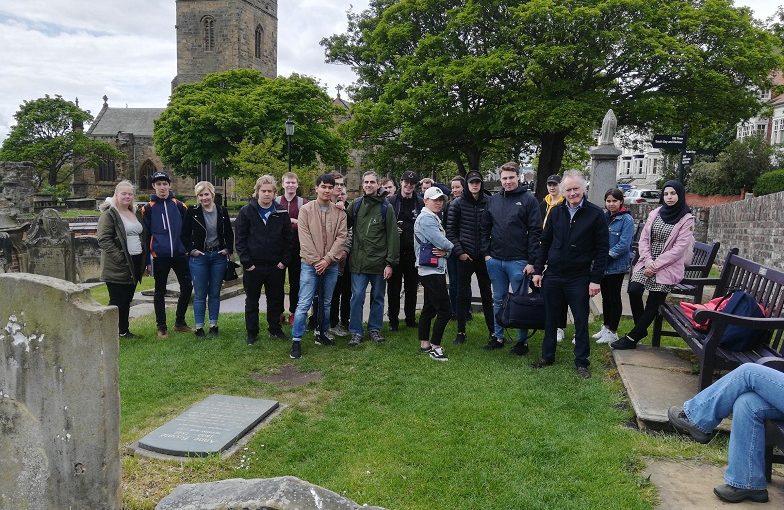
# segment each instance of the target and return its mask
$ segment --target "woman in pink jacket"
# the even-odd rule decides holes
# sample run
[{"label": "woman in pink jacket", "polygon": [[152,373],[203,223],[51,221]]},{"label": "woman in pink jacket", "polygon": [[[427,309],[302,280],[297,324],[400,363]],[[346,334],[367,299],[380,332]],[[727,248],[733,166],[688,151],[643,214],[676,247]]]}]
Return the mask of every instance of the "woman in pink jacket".
[{"label": "woman in pink jacket", "polygon": [[[685,201],[685,189],[680,182],[672,180],[665,183],[661,200],[662,205],[650,213],[642,231],[639,243],[639,257],[628,286],[628,293],[635,325],[628,334],[611,344],[612,349],[634,349],[639,341],[647,336],[649,327],[656,317],[659,308],[674,285],[683,280],[686,262],[691,258],[694,241],[694,218]],[[649,292],[644,306],[642,297],[645,290]]]}]

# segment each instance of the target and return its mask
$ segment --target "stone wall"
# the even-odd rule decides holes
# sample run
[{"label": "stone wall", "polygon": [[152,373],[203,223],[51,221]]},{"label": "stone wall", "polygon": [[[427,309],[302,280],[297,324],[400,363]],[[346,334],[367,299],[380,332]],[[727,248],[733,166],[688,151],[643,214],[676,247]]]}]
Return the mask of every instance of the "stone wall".
[{"label": "stone wall", "polygon": [[738,247],[740,256],[753,260],[758,263],[784,269],[784,248],[777,243],[784,237],[784,211],[782,207],[784,192],[778,193],[718,206],[710,208],[709,228],[707,234],[709,240],[722,242],[717,260],[722,261],[730,247]]},{"label": "stone wall", "polygon": [[35,187],[33,179],[35,166],[29,162],[12,162],[0,161],[0,210],[11,216],[15,216],[19,214],[28,214],[34,211],[33,196],[35,192]]},{"label": "stone wall", "polygon": [[[702,242],[708,242],[709,237],[708,230],[711,208],[703,207],[692,207],[692,212],[695,217],[695,240]],[[626,206],[630,211],[636,223],[642,220],[646,220],[650,212],[660,205],[656,204],[649,204],[634,204]]]}]

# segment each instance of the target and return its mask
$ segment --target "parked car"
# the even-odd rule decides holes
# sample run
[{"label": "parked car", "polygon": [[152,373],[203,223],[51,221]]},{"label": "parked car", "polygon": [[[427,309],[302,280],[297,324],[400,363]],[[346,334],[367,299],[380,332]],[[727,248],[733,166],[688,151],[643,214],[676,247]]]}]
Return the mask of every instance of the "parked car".
[{"label": "parked car", "polygon": [[661,194],[660,190],[631,189],[624,194],[624,205],[647,203],[657,204],[660,200]]},{"label": "parked car", "polygon": [[616,187],[624,192],[624,193],[634,188],[634,185],[627,183],[618,183]]}]

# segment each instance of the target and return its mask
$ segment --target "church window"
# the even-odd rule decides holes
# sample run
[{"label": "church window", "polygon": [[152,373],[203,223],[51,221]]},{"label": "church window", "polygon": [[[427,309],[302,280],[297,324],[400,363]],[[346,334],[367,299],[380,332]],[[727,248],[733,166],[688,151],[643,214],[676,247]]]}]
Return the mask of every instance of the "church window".
[{"label": "church window", "polygon": [[152,187],[150,180],[152,175],[157,171],[156,167],[150,160],[146,160],[141,167],[139,175],[138,189],[143,190],[147,190]]},{"label": "church window", "polygon": [[107,158],[107,159],[100,161],[98,165],[98,181],[112,181],[116,180],[116,173],[115,160],[111,158]]},{"label": "church window", "polygon": [[206,51],[210,51],[214,50],[215,46],[215,38],[214,31],[215,19],[211,16],[205,16],[202,20],[203,29],[204,49]]},{"label": "church window", "polygon": [[263,29],[259,24],[258,24],[255,31],[255,58],[261,58],[262,54]]}]

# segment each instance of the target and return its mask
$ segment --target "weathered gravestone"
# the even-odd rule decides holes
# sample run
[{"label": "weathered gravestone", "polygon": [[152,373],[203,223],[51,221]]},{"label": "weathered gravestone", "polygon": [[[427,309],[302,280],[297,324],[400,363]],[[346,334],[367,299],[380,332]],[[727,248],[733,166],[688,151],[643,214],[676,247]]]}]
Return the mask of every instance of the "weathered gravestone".
[{"label": "weathered gravestone", "polygon": [[30,273],[54,277],[74,282],[76,277],[73,241],[68,225],[54,209],[44,209],[38,216],[33,223],[24,242],[24,249],[22,271]]},{"label": "weathered gravestone", "polygon": [[44,276],[20,273],[0,274],[0,508],[24,510],[55,509],[120,509],[119,411],[117,309],[98,305],[87,292],[74,284]]},{"label": "weathered gravestone", "polygon": [[139,448],[161,454],[185,457],[201,457],[225,451],[279,407],[278,401],[220,395],[212,395],[193,406],[177,417],[155,430],[140,440],[138,444]]}]

